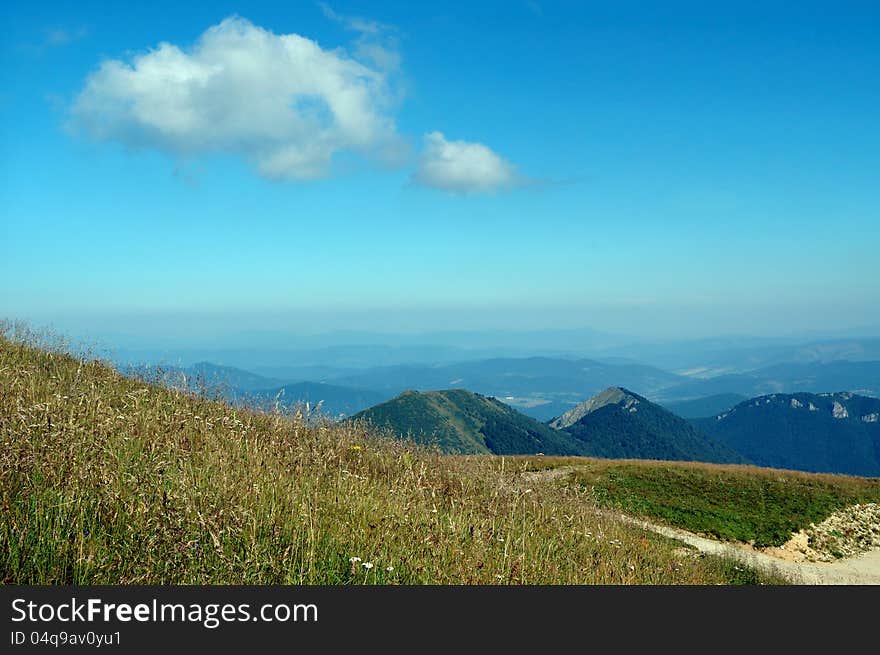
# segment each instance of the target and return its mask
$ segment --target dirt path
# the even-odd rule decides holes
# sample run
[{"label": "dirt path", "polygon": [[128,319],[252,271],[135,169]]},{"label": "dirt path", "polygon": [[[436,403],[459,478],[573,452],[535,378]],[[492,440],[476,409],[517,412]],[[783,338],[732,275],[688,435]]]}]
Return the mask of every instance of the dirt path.
[{"label": "dirt path", "polygon": [[816,563],[787,561],[756,550],[747,545],[722,542],[700,536],[684,530],[659,525],[618,513],[608,513],[619,520],[685,543],[705,553],[731,557],[751,567],[782,576],[794,584],[815,585],[880,585],[880,549],[874,549],[857,556],[828,563]]},{"label": "dirt path", "polygon": [[[746,544],[719,541],[698,535],[682,529],[664,526],[609,510],[597,510],[604,515],[685,543],[704,553],[731,557],[751,567],[770,573],[774,573],[795,584],[812,585],[880,585],[880,548],[875,548],[861,554],[827,563],[819,562],[792,561],[790,557],[785,559],[758,550]],[[523,480],[529,483],[539,483],[567,477],[574,472],[573,467],[565,466],[557,468],[524,473]],[[786,555],[782,550],[774,549],[781,555]]]}]

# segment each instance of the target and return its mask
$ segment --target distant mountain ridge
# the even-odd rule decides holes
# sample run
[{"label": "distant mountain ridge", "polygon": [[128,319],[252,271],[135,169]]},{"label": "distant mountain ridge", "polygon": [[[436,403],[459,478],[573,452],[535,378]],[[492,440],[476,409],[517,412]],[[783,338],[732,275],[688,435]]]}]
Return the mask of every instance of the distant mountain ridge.
[{"label": "distant mountain ridge", "polygon": [[664,388],[656,394],[660,401],[675,402],[720,394],[740,394],[749,398],[776,393],[793,393],[800,392],[823,393],[830,389],[843,389],[862,395],[880,397],[880,361],[846,361],[842,360],[825,363],[791,363],[779,364],[743,373],[727,374],[709,378],[696,378]]},{"label": "distant mountain ridge", "polygon": [[420,392],[409,390],[388,401],[354,415],[350,420],[370,422],[374,427],[391,429],[398,437],[439,446],[444,452],[467,454],[532,454],[540,452],[549,455],[575,455],[582,454],[575,443],[566,435],[522,414],[494,398],[484,396],[462,389]]},{"label": "distant mountain ridge", "polygon": [[680,376],[648,366],[637,364],[610,364],[588,359],[564,359],[544,357],[526,357],[522,358],[498,358],[439,365],[419,364],[371,368],[356,374],[334,378],[335,383],[358,387],[401,391],[414,388],[423,389],[453,388],[458,386],[489,395],[500,397],[511,394],[531,393],[537,389],[551,393],[583,394],[584,388],[600,391],[615,382],[622,385],[635,383],[648,388],[660,388],[685,380]]},{"label": "distant mountain ridge", "polygon": [[393,396],[409,389],[424,390],[462,388],[477,393],[497,398],[525,414],[542,422],[552,418],[581,402],[586,395],[597,393],[613,384],[617,384],[639,389],[648,394],[688,380],[687,379],[652,367],[629,363],[611,364],[589,359],[566,359],[546,357],[526,357],[522,358],[499,358],[438,365],[423,364],[372,368],[352,374],[331,378],[334,384],[371,389]]},{"label": "distant mountain ridge", "polygon": [[730,446],[758,465],[818,472],[829,472],[880,477],[880,399],[863,396],[849,392],[772,394],[750,399],[714,417],[693,420],[694,425]]},{"label": "distant mountain ridge", "polygon": [[[880,361],[842,361],[780,364],[751,372],[704,379],[683,377],[634,363],[529,357],[492,359],[439,365],[392,366],[347,371],[326,381],[288,382],[233,367],[201,362],[185,368],[129,366],[123,372],[163,384],[262,408],[277,400],[283,405],[307,404],[334,419],[344,419],[389,400],[399,384],[408,383],[423,390],[423,416],[410,406],[408,420],[400,422],[402,406],[416,402],[410,398],[389,414],[387,423],[400,434],[431,435],[449,452],[494,452],[500,454],[536,453],[722,462],[749,462],[769,467],[880,476],[880,399],[870,396],[880,393]],[[455,390],[469,394],[464,385],[477,384],[479,393],[470,396],[435,398],[429,390],[451,384]],[[654,391],[640,396],[625,385],[595,389],[597,383],[625,378]],[[828,385],[849,390],[836,393],[811,393]],[[659,396],[694,400],[663,400],[665,409],[651,402]],[[353,383],[374,384],[375,388],[357,387]]]},{"label": "distant mountain ridge", "polygon": [[239,395],[247,392],[281,386],[286,380],[264,376],[239,368],[207,362],[200,362],[185,367],[162,364],[150,365],[145,364],[120,366],[119,370],[122,374],[177,388],[186,388],[193,391],[221,392],[225,395]]},{"label": "distant mountain ridge", "polygon": [[574,425],[590,414],[608,405],[615,404],[628,411],[637,411],[636,405],[640,404],[640,399],[630,392],[620,387],[611,387],[588,399],[555,419],[549,422],[550,426],[556,429],[566,429]]},{"label": "distant mountain ridge", "polygon": [[347,417],[386,400],[386,395],[375,391],[342,386],[320,382],[297,382],[283,385],[277,388],[256,390],[247,395],[245,402],[258,405],[277,401],[286,406],[308,404],[311,410],[319,410],[322,415],[334,419]]},{"label": "distant mountain ridge", "polygon": [[664,408],[685,419],[702,418],[719,414],[748,399],[748,396],[732,393],[719,394],[683,401],[661,403]]},{"label": "distant mountain ridge", "polygon": [[276,400],[282,405],[288,406],[309,404],[310,409],[320,406],[322,414],[334,418],[350,415],[386,399],[387,395],[379,392],[320,382],[298,382],[286,383],[280,379],[267,377],[238,368],[205,362],[201,362],[188,367],[158,366],[128,366],[120,370],[124,374],[167,386],[220,397],[236,405],[250,405],[263,408]]},{"label": "distant mountain ridge", "polygon": [[605,350],[605,357],[623,357],[671,371],[679,371],[697,368],[734,373],[753,371],[781,364],[831,363],[837,361],[880,361],[880,326],[868,328],[858,336],[815,339],[811,338],[714,338],[652,343],[640,342],[629,343],[624,346],[613,346]]},{"label": "distant mountain ridge", "polygon": [[600,457],[698,461],[724,463],[745,463],[745,459],[732,448],[700,432],[688,422],[641,396],[621,387],[614,387],[605,390],[550,422],[550,426],[568,433],[579,443],[586,454]]},{"label": "distant mountain ridge", "polygon": [[426,443],[436,443],[444,452],[463,453],[582,455],[605,457],[679,460],[718,462],[744,462],[743,458],[729,448],[699,433],[692,425],[642,397],[622,388],[608,388],[547,424],[537,422],[496,399],[461,389],[422,392],[407,391],[393,399],[358,413],[351,420],[365,420],[377,427],[391,429],[396,436]]},{"label": "distant mountain ridge", "polygon": [[[258,372],[203,362],[182,369],[188,380],[195,379],[239,397],[246,393],[276,389],[294,383],[328,383],[339,387],[375,392],[380,400],[389,399],[408,389],[424,390],[462,388],[497,398],[541,422],[554,418],[573,408],[587,397],[612,386],[627,388],[667,407],[714,396],[737,395],[747,398],[773,393],[822,392],[832,389],[845,389],[861,395],[880,397],[880,361],[826,361],[820,357],[857,353],[867,356],[873,352],[870,341],[813,346],[808,363],[782,363],[742,372],[721,374],[702,366],[677,374],[622,358],[609,360],[539,356],[523,357],[504,357],[451,362],[396,364],[358,368],[311,365],[304,361],[278,359],[275,366],[261,368]],[[689,418],[698,416],[695,410],[686,406],[673,408]],[[712,415],[724,407],[711,406],[699,412],[704,416]],[[356,402],[347,402],[345,408],[363,408]]]}]

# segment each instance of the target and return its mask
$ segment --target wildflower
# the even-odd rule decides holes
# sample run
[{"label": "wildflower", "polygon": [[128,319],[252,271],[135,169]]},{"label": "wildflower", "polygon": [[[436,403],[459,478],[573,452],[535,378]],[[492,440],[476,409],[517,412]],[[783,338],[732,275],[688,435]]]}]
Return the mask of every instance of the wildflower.
[{"label": "wildflower", "polygon": [[354,451],[358,451],[362,450],[362,446],[358,444],[354,444],[350,446],[350,449]]},{"label": "wildflower", "polygon": [[373,563],[367,562],[363,562],[362,565],[364,569],[369,570],[373,568],[374,567]]},{"label": "wildflower", "polygon": [[386,569],[387,572],[391,572],[395,569],[394,568],[393,566],[390,566],[386,567]]},{"label": "wildflower", "polygon": [[350,563],[360,562],[362,558],[355,556],[349,558]]},{"label": "wildflower", "polygon": [[635,566],[634,565],[630,565],[629,568],[632,572],[633,571],[635,570]]}]

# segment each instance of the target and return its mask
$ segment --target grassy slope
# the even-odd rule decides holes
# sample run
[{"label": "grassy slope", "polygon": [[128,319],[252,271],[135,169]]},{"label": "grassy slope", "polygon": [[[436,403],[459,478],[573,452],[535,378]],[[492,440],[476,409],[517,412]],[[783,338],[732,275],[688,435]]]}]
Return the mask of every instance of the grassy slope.
[{"label": "grassy slope", "polygon": [[781,545],[795,532],[825,518],[838,509],[861,502],[880,502],[880,479],[816,474],[743,466],[621,460],[616,461],[566,458],[548,458],[528,464],[533,470],[565,465],[574,466],[577,485],[588,490],[600,505],[619,508],[628,513],[656,518],[675,526],[729,540],[752,542],[759,546]]},{"label": "grassy slope", "polygon": [[490,453],[479,433],[480,424],[452,404],[445,394],[438,392],[427,392],[423,393],[408,391],[395,398],[365,410],[354,416],[354,420],[367,420],[376,426],[392,428],[401,435],[423,444],[435,444],[444,451],[460,453]]},{"label": "grassy slope", "polygon": [[[674,543],[594,513],[591,495],[578,487],[537,486],[526,488],[520,475],[526,463],[492,457],[447,458],[410,444],[373,436],[356,424],[308,426],[294,416],[260,415],[125,378],[103,365],[0,339],[0,579],[7,583],[93,584],[466,583],[617,583],[700,584],[774,581],[715,558],[680,558]],[[369,570],[351,556],[375,564]]]}]

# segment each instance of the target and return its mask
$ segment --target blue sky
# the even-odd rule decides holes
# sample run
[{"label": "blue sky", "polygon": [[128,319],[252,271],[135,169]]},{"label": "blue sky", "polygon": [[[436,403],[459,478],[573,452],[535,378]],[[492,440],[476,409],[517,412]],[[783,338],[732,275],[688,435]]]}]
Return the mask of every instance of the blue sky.
[{"label": "blue sky", "polygon": [[0,187],[0,314],[63,327],[185,333],[219,323],[231,330],[265,328],[312,332],[345,328],[380,330],[587,327],[647,336],[790,333],[880,326],[880,157],[879,6],[875,3],[789,3],[481,2],[306,2],[10,3],[3,8]]}]

